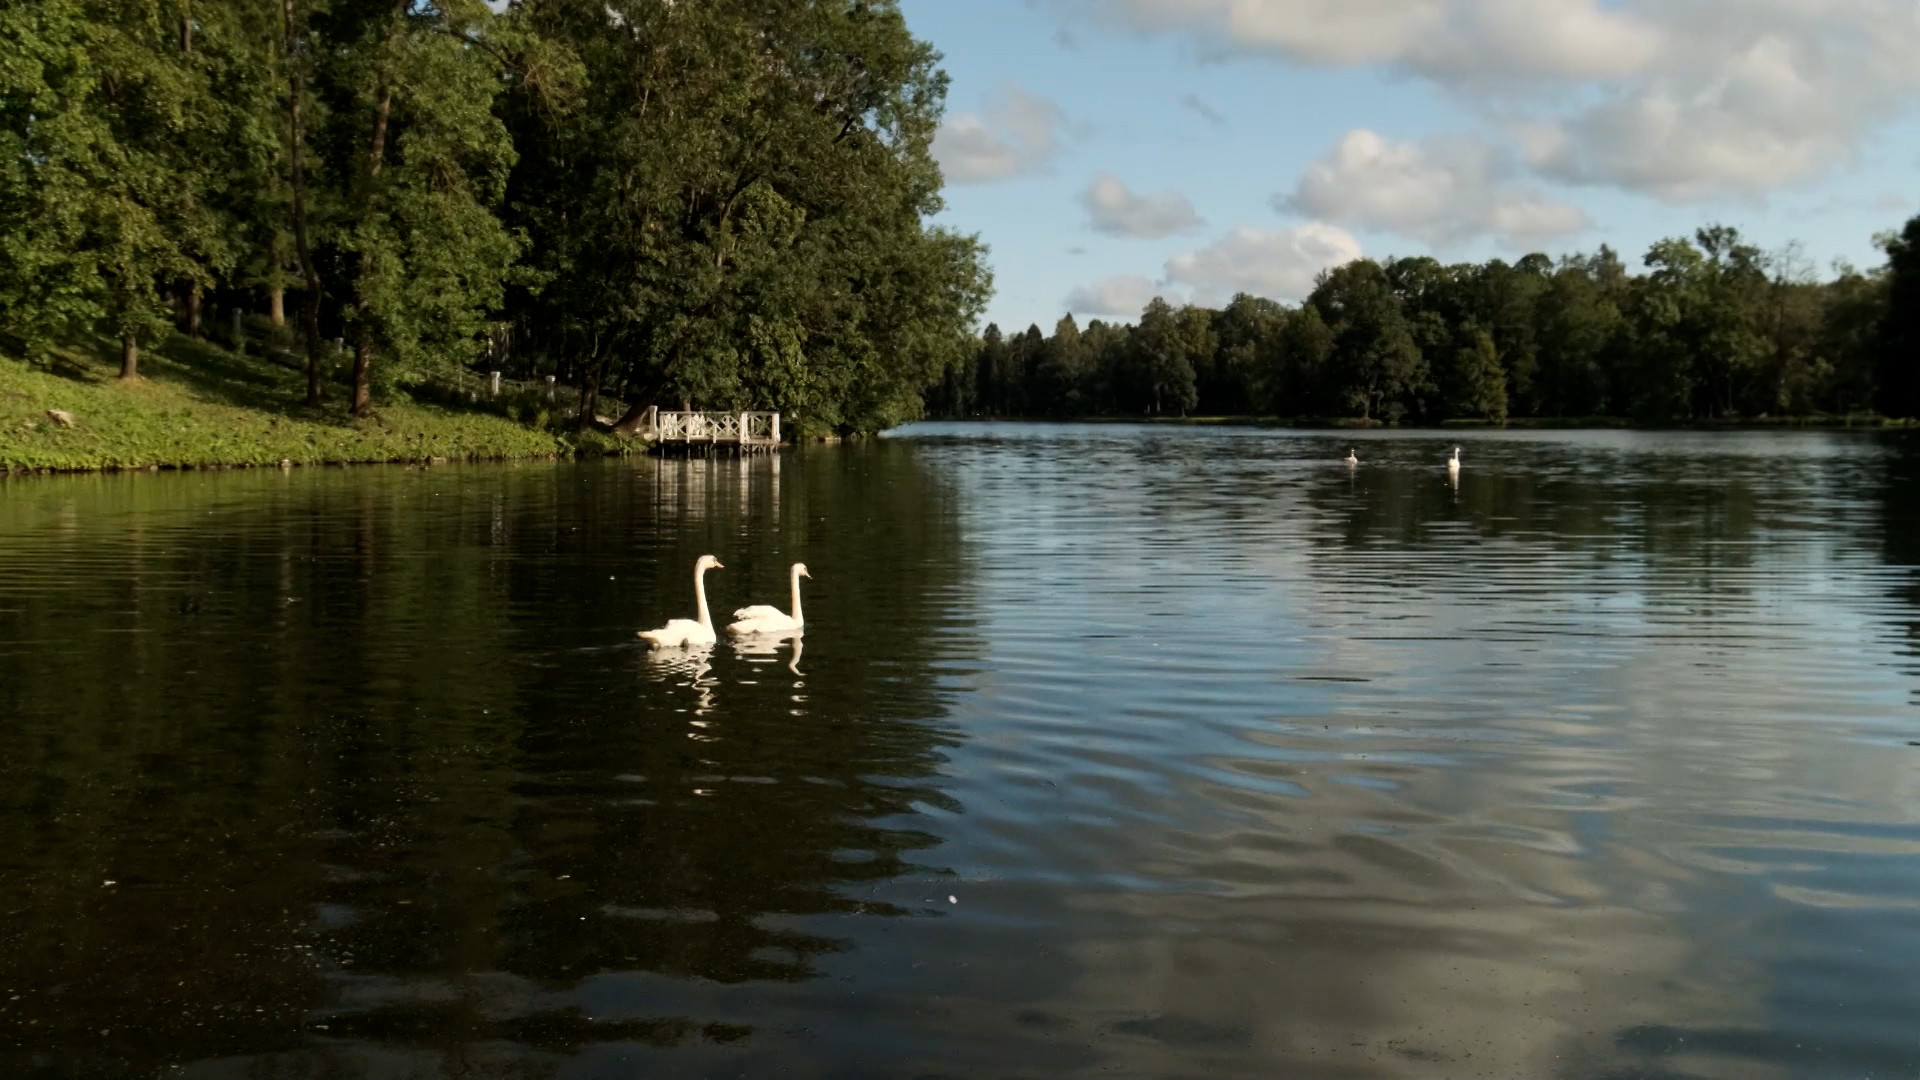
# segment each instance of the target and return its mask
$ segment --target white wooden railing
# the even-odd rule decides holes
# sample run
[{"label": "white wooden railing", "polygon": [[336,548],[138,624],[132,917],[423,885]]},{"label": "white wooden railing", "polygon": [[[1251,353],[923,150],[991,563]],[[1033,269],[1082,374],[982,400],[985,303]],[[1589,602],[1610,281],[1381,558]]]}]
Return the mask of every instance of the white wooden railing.
[{"label": "white wooden railing", "polygon": [[664,441],[701,441],[747,443],[776,443],[780,440],[779,412],[660,411],[653,410],[651,427],[657,439]]}]

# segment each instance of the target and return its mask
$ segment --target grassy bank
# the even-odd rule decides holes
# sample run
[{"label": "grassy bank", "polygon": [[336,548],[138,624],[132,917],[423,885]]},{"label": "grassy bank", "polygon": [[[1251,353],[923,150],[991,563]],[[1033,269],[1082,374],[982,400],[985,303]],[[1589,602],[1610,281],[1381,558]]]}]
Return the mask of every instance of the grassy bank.
[{"label": "grassy bank", "polygon": [[[117,357],[74,348],[48,362],[33,365],[0,354],[0,472],[273,465],[285,461],[308,464],[545,457],[618,451],[618,444],[607,436],[558,434],[484,412],[412,401],[403,397],[383,402],[373,417],[357,420],[346,415],[340,389],[319,409],[303,406],[304,375],[287,366],[178,337],[142,356],[140,380],[124,383],[117,378]],[[71,427],[50,417],[50,409],[72,415]]]}]

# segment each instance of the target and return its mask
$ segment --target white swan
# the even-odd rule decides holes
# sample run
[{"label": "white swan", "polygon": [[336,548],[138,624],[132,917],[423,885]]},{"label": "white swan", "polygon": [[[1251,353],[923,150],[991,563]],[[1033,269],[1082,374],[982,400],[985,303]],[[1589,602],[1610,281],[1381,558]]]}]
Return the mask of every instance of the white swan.
[{"label": "white swan", "polygon": [[694,579],[697,607],[697,620],[673,619],[660,629],[639,632],[638,636],[648,641],[654,648],[678,648],[713,644],[716,640],[704,587],[703,575],[709,569],[725,568],[713,555],[703,555],[695,562]]},{"label": "white swan", "polygon": [[799,581],[803,577],[811,578],[805,564],[796,562],[792,565],[790,573],[792,614],[789,615],[770,605],[757,605],[741,608],[734,612],[735,621],[726,628],[731,635],[754,635],[795,632],[804,628]]},{"label": "white swan", "polygon": [[1450,473],[1457,474],[1461,466],[1459,455],[1461,447],[1457,446],[1453,450],[1453,454],[1448,463],[1448,468]]},{"label": "white swan", "polygon": [[1350,448],[1349,453],[1343,461],[1350,466],[1356,466],[1360,463],[1355,448]]}]

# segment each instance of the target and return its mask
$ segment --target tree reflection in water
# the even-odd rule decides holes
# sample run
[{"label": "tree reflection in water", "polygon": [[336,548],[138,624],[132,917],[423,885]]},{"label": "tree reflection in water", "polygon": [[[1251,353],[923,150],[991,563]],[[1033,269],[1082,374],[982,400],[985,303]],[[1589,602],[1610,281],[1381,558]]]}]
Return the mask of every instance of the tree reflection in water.
[{"label": "tree reflection in water", "polygon": [[[0,716],[0,991],[0,1070],[131,1071],[250,1055],[262,1069],[312,1054],[364,1066],[399,1047],[519,1045],[533,1052],[595,1043],[736,1040],[751,1023],[697,1014],[683,987],[813,978],[821,958],[848,948],[843,920],[900,914],[867,894],[935,843],[916,804],[938,805],[948,730],[932,661],[968,645],[944,627],[966,568],[947,489],[905,449],[753,460],[51,479],[9,485],[0,506]],[[815,570],[808,676],[766,663],[728,647],[675,657],[647,655],[632,632],[681,591],[691,549],[723,551],[729,570],[709,581],[719,609],[775,581],[801,550]]]}]

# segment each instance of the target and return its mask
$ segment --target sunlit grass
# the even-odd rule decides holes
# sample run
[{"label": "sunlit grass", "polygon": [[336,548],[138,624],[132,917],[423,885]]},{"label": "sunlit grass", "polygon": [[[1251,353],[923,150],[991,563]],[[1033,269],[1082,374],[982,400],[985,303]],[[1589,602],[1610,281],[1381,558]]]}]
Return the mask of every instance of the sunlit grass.
[{"label": "sunlit grass", "polygon": [[[35,365],[0,354],[0,471],[112,469],[276,465],[283,461],[304,464],[541,457],[618,449],[606,437],[577,448],[570,437],[488,413],[413,401],[401,395],[390,395],[369,419],[347,417],[341,388],[332,388],[333,399],[316,409],[303,406],[304,376],[293,367],[178,337],[142,356],[139,381],[118,380],[118,356],[77,346]],[[49,415],[49,409],[72,414],[73,426],[63,426]]]}]

